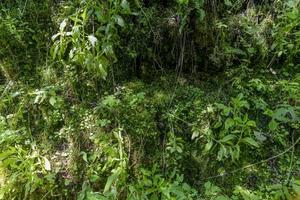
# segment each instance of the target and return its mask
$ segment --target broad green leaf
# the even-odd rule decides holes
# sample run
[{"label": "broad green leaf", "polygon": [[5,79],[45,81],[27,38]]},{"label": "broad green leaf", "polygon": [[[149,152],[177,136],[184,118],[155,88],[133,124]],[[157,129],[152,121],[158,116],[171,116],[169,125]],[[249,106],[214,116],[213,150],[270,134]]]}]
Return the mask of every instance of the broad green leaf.
[{"label": "broad green leaf", "polygon": [[232,134],[228,134],[230,135],[227,135],[219,141],[225,143],[230,141],[234,139],[235,137],[236,139],[236,136]]},{"label": "broad green leaf", "polygon": [[242,142],[250,145],[255,147],[259,147],[259,144],[253,139],[249,137],[245,137],[247,138],[244,138],[241,140]]}]

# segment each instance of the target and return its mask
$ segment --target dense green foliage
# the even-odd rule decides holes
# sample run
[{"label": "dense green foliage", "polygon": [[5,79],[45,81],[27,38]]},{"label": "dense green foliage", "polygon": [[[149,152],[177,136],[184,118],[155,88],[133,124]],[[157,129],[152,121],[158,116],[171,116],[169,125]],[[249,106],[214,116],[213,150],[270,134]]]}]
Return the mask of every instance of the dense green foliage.
[{"label": "dense green foliage", "polygon": [[66,0],[62,1],[6,0],[0,3],[0,199],[67,199],[90,200],[103,199],[154,200],[158,199],[245,200],[274,200],[296,199],[300,192],[300,0],[294,0],[151,0]]}]

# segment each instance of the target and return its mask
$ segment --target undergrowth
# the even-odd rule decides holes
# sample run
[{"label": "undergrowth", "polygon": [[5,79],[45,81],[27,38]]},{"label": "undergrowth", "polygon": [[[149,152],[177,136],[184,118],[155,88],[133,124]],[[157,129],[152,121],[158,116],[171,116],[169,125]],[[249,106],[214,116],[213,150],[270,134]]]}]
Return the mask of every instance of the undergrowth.
[{"label": "undergrowth", "polygon": [[228,0],[220,1],[189,0],[159,1],[118,0],[98,1],[32,1],[7,0],[0,3],[0,199],[67,199],[90,200],[126,199],[131,200],[152,199],[250,200],[297,199],[300,195],[300,72],[299,68],[300,48],[300,21],[299,0],[251,1]]}]

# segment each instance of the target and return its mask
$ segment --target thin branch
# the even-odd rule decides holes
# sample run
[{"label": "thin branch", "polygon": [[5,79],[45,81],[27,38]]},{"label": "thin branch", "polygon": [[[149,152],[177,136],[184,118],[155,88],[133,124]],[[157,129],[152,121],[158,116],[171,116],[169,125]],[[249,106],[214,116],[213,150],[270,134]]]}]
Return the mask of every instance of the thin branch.
[{"label": "thin branch", "polygon": [[294,147],[300,142],[300,136],[292,146],[288,148],[284,151],[279,154],[276,155],[264,160],[251,164],[241,168],[236,169],[232,171],[222,174],[214,176],[209,177],[203,180],[215,179],[216,178],[223,177],[228,175],[233,174],[239,171],[242,171],[243,170],[254,166],[260,164],[267,162],[281,156],[285,154],[291,150],[295,148]]}]

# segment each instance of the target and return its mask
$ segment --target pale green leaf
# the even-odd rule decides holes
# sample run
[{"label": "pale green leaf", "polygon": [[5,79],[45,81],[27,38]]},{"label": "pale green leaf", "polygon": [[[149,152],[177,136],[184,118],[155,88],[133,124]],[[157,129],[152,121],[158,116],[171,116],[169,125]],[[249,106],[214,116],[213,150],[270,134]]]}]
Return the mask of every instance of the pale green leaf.
[{"label": "pale green leaf", "polygon": [[224,2],[226,6],[232,6],[232,2],[229,0],[225,0]]},{"label": "pale green leaf", "polygon": [[255,131],[254,130],[254,134],[257,140],[261,142],[264,142],[267,138],[263,135],[265,134]]},{"label": "pale green leaf", "polygon": [[63,20],[60,25],[60,28],[59,28],[61,32],[64,30],[67,24],[67,20]]},{"label": "pale green leaf", "polygon": [[44,166],[45,170],[50,171],[51,169],[51,165],[49,160],[45,157],[43,157],[44,161]]},{"label": "pale green leaf", "polygon": [[98,40],[97,39],[94,35],[89,35],[88,38],[89,41],[93,47],[94,47]]}]

